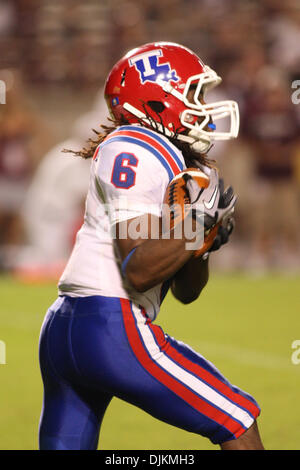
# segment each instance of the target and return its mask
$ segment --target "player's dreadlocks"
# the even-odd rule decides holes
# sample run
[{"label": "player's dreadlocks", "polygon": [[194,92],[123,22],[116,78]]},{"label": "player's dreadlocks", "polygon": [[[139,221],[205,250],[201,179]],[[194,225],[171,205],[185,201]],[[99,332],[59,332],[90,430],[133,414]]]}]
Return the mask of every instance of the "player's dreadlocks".
[{"label": "player's dreadlocks", "polygon": [[101,124],[100,126],[101,130],[91,129],[96,134],[96,138],[89,138],[87,141],[88,147],[83,147],[80,151],[76,151],[69,149],[63,149],[62,152],[69,152],[73,154],[82,158],[87,159],[92,158],[97,148],[104,140],[110,133],[117,129],[120,125],[124,125],[126,122],[118,122],[115,120],[109,118],[108,120],[112,122],[111,126]]}]

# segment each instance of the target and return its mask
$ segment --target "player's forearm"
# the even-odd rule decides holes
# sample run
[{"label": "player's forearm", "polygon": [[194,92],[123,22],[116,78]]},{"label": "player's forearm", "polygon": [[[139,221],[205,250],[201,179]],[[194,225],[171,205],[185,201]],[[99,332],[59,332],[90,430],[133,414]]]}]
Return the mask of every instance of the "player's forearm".
[{"label": "player's forearm", "polygon": [[186,304],[192,302],[198,298],[201,292],[207,283],[209,278],[208,259],[204,260],[200,259],[192,258],[175,274],[171,284],[171,289],[173,294],[177,299]]},{"label": "player's forearm", "polygon": [[160,239],[158,240],[148,240],[138,246],[129,261],[126,267],[126,276],[134,288],[139,292],[143,292],[168,279],[172,278],[179,269],[192,257],[193,251],[186,249],[186,240],[182,239]]}]

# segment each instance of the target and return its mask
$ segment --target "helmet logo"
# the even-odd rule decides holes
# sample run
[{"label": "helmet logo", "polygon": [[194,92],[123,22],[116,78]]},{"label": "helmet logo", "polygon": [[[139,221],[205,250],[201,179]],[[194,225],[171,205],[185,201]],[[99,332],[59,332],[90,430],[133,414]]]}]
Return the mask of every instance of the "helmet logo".
[{"label": "helmet logo", "polygon": [[176,71],[171,69],[169,62],[158,64],[158,57],[161,57],[163,55],[161,49],[157,49],[150,51],[146,52],[129,59],[130,66],[134,66],[139,73],[141,83],[150,82],[155,82],[158,78],[162,80],[167,82],[172,81],[176,81],[180,80],[176,74]]}]

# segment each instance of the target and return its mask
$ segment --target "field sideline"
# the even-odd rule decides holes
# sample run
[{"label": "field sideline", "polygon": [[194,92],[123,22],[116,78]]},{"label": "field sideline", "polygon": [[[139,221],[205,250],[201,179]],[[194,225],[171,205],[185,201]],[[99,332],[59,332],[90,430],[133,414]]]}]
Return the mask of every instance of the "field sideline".
[{"label": "field sideline", "polygon": [[[259,424],[266,449],[300,449],[299,434],[300,409],[299,404],[300,376],[300,366],[292,363],[292,342],[300,338],[299,324],[300,302],[299,288],[300,276],[272,276],[257,278],[229,275],[224,276],[213,276],[200,299],[191,305],[183,306],[169,295],[163,305],[157,322],[171,335],[185,342],[212,361],[229,380],[254,396],[262,408]],[[23,284],[8,277],[0,277],[0,340],[6,344],[6,365],[0,364],[0,449],[37,449],[37,432],[42,399],[42,387],[37,356],[39,331],[45,311],[56,297],[56,284]],[[101,431],[99,448],[114,450],[131,449],[218,449],[205,439],[159,422],[132,406],[114,398],[105,416]]]}]

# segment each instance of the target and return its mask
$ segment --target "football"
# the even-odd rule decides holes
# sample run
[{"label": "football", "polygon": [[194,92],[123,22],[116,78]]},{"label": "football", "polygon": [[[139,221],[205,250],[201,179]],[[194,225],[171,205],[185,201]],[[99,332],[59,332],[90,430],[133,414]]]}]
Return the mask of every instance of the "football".
[{"label": "football", "polygon": [[[163,228],[167,227],[171,229],[182,222],[188,215],[191,210],[191,202],[189,192],[187,186],[187,180],[185,175],[188,175],[196,181],[200,188],[208,188],[210,181],[209,176],[208,176],[198,168],[188,168],[177,174],[170,182],[165,193],[163,209]],[[217,234],[219,225],[219,223],[205,232],[204,241],[202,245],[198,250],[194,252],[193,256],[197,258],[201,256],[210,249]]]}]

